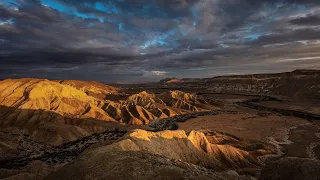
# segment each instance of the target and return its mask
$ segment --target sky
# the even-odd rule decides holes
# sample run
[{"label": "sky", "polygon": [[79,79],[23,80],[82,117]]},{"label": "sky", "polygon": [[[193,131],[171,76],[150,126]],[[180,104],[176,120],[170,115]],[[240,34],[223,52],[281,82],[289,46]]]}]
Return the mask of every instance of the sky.
[{"label": "sky", "polygon": [[37,78],[93,80],[104,82],[133,83],[157,81],[167,77],[192,78],[200,78],[234,74],[267,73],[289,71],[296,69],[320,69],[320,0],[314,0],[102,0],[0,0],[0,79],[30,77]]}]

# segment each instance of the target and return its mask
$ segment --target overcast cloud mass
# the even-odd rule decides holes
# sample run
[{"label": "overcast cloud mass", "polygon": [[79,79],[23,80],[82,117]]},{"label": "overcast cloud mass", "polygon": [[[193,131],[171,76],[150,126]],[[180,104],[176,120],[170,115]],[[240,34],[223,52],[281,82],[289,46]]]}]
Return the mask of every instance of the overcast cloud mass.
[{"label": "overcast cloud mass", "polygon": [[10,78],[31,77],[57,79],[71,79],[94,80],[105,82],[143,82],[156,81],[165,77],[210,77],[218,75],[274,72],[287,71],[295,69],[320,68],[320,0],[314,0],[102,0],[1,0],[0,5],[0,78]]}]

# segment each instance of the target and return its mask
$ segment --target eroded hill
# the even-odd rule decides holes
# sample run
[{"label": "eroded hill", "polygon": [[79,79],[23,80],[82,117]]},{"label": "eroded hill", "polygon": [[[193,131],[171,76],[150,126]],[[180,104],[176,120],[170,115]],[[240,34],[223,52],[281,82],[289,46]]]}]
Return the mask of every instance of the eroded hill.
[{"label": "eroded hill", "polygon": [[[244,143],[229,136],[217,133],[206,136],[203,132],[193,131],[188,134],[183,130],[174,131],[150,132],[142,130],[135,130],[128,134],[120,141],[107,146],[102,146],[86,151],[73,163],[63,167],[45,178],[50,179],[90,179],[94,177],[97,179],[194,179],[252,179],[252,177],[246,176],[240,176],[236,171],[230,171],[230,169],[237,170],[244,168],[257,168],[262,166],[256,157],[273,152],[266,149],[245,150],[227,144],[223,144],[223,141],[232,141],[239,144]],[[122,173],[130,168],[132,173]],[[96,167],[104,167],[102,169]]]},{"label": "eroded hill", "polygon": [[[28,130],[36,139],[40,138],[44,141],[44,137],[52,139],[56,142],[63,142],[66,140],[73,140],[78,137],[102,130],[103,126],[97,120],[124,124],[137,125],[148,124],[149,122],[158,118],[164,118],[195,111],[205,110],[211,107],[200,101],[193,95],[179,91],[172,91],[160,94],[150,94],[144,91],[138,94],[134,94],[130,96],[125,100],[116,101],[106,100],[105,98],[107,94],[118,94],[118,88],[114,88],[97,83],[90,83],[86,84],[81,81],[54,81],[39,79],[9,79],[0,82],[0,116],[1,120],[0,124],[2,128],[13,127],[17,127]],[[44,135],[48,132],[49,136]]]},{"label": "eroded hill", "polygon": [[[188,133],[182,130],[170,131],[171,130],[156,132],[150,132],[143,130],[135,130],[126,136],[122,141],[115,143],[109,147],[126,151],[138,151],[161,155],[165,156],[172,159],[176,159],[195,164],[208,168],[218,170],[223,170],[232,168],[237,169],[248,167],[254,168],[260,166],[260,162],[258,161],[257,157],[261,155],[273,152],[265,149],[253,149],[250,151],[244,149],[233,147],[239,145],[240,141],[229,136],[216,133],[206,133],[207,137],[203,132],[197,131],[192,131]],[[226,144],[222,142],[230,142]],[[232,147],[232,142],[235,143]]]},{"label": "eroded hill", "polygon": [[93,81],[88,81],[70,80],[63,80],[59,81],[56,81],[63,85],[67,85],[75,88],[84,92],[88,95],[91,96],[101,99],[105,99],[107,95],[112,94],[118,94],[118,92],[120,89],[116,87],[107,85],[99,82]]}]

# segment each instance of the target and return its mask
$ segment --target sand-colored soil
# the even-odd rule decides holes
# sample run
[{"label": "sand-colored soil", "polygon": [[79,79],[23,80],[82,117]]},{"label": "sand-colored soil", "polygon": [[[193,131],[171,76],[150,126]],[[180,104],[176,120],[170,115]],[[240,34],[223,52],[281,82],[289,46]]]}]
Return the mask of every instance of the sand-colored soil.
[{"label": "sand-colored soil", "polygon": [[286,101],[265,101],[263,102],[253,103],[261,106],[275,108],[282,109],[286,109],[298,111],[310,113],[316,114],[320,115],[320,102],[310,102]]},{"label": "sand-colored soil", "polygon": [[228,133],[244,139],[255,139],[272,143],[279,146],[280,150],[279,155],[299,157],[320,158],[319,153],[319,147],[318,143],[320,140],[316,135],[320,130],[319,126],[311,123],[303,119],[294,117],[274,115],[260,116],[256,114],[249,114],[227,115],[222,115],[198,117],[194,118],[182,123],[179,123],[179,128],[188,131],[195,129],[208,129]]},{"label": "sand-colored soil", "polygon": [[231,134],[241,138],[252,139],[266,140],[268,136],[273,136],[277,139],[282,139],[282,133],[283,129],[292,126],[298,125],[306,122],[305,120],[293,117],[272,115],[268,116],[260,116],[256,114],[248,114],[230,115],[220,114],[222,115],[210,116],[206,116],[194,118],[182,123],[178,123],[180,129],[189,131],[193,129],[210,129]]}]

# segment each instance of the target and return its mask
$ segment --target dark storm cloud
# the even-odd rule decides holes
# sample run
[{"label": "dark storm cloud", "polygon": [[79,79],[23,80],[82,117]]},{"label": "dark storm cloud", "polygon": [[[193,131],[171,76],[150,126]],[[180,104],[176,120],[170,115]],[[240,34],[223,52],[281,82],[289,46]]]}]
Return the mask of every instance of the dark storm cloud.
[{"label": "dark storm cloud", "polygon": [[300,18],[290,20],[289,23],[297,25],[320,25],[320,17],[318,16],[317,16],[313,15],[315,16],[299,17]]},{"label": "dark storm cloud", "polygon": [[256,40],[251,43],[256,44],[260,44],[264,45],[269,44],[275,44],[280,43],[293,42],[301,40],[306,41],[308,40],[319,39],[320,35],[320,29],[318,30],[316,30],[307,28],[305,29],[301,29],[288,32],[281,34],[277,34],[265,35],[260,37]]},{"label": "dark storm cloud", "polygon": [[[173,75],[187,76],[185,72],[190,72],[190,76],[196,76],[203,77],[211,75],[210,70],[218,70],[237,67],[248,65],[248,72],[253,72],[254,68],[266,66],[265,62],[278,63],[280,69],[291,69],[293,65],[287,66],[281,58],[296,62],[295,67],[300,63],[304,66],[309,62],[311,66],[316,67],[320,66],[314,59],[318,54],[320,34],[320,2],[315,0],[176,0],[115,0],[111,1],[91,0],[4,0],[0,6],[0,78],[30,76],[57,79],[79,79],[107,81],[150,81]],[[247,64],[260,64],[252,66]]]}]

